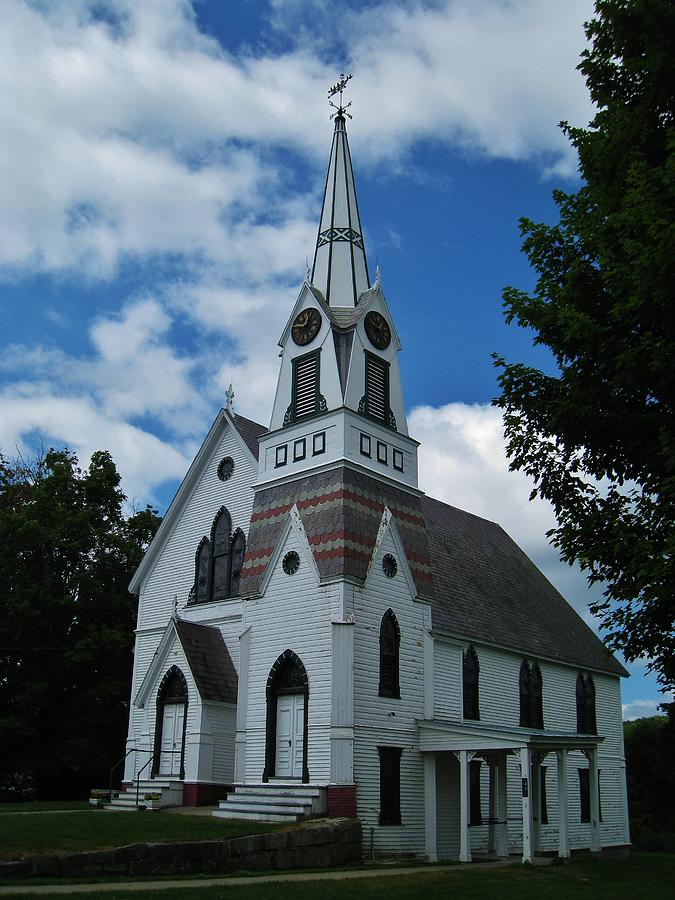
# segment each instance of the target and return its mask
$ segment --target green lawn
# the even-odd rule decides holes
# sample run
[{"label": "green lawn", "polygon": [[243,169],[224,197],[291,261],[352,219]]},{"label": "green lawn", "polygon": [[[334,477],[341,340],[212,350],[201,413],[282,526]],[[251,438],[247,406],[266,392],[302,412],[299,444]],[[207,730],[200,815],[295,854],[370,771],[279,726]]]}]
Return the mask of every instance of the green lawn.
[{"label": "green lawn", "polygon": [[33,801],[13,803],[0,803],[0,814],[10,812],[29,812],[52,811],[57,810],[61,811],[90,809],[90,803],[86,800],[74,800],[72,801]]},{"label": "green lawn", "polygon": [[277,900],[281,890],[292,894],[294,900],[314,900],[318,895],[323,900],[437,900],[520,900],[524,897],[536,900],[659,900],[671,897],[675,871],[675,855],[635,853],[629,860],[600,860],[576,859],[565,866],[539,867],[514,866],[488,870],[464,870],[459,865],[447,873],[430,868],[428,873],[332,881],[324,880],[302,882],[243,885],[230,884],[222,887],[206,887],[198,881],[186,882],[178,889],[162,890],[151,887],[142,891],[114,891],[101,894],[94,891],[76,894],[78,900],[135,900],[183,900],[192,896],[212,900],[223,898],[230,900]]},{"label": "green lawn", "polygon": [[207,816],[178,815],[161,812],[108,812],[101,810],[92,809],[82,812],[62,812],[26,814],[0,814],[0,859],[17,859],[26,855],[45,853],[55,853],[108,848],[148,841],[173,841],[226,838],[275,830],[278,826],[263,823],[231,821]]}]

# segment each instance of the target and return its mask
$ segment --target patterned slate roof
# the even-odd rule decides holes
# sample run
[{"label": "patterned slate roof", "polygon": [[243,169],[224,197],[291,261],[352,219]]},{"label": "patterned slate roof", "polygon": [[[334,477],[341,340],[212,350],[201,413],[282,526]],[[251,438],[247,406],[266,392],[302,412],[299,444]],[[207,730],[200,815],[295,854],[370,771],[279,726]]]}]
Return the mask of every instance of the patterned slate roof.
[{"label": "patterned slate roof", "polygon": [[267,428],[257,423],[238,414],[235,414],[232,419],[237,430],[256,460],[259,458],[259,438],[267,432]]},{"label": "patterned slate roof", "polygon": [[237,703],[238,677],[221,633],[217,628],[177,619],[176,630],[202,699],[230,703]]},{"label": "patterned slate roof", "polygon": [[628,674],[582,619],[519,547],[499,525],[428,497],[423,497],[422,501],[436,596],[432,618],[434,629],[477,640],[484,640],[537,656],[544,656],[623,675]]},{"label": "patterned slate roof", "polygon": [[257,490],[254,499],[246,555],[241,577],[241,593],[245,595],[257,592],[280,536],[289,510],[296,504],[321,577],[325,578],[345,575],[365,579],[385,507],[389,508],[396,521],[418,593],[427,598],[433,597],[433,587],[426,535],[419,497],[345,467],[339,467],[332,470],[311,475],[295,481]]}]

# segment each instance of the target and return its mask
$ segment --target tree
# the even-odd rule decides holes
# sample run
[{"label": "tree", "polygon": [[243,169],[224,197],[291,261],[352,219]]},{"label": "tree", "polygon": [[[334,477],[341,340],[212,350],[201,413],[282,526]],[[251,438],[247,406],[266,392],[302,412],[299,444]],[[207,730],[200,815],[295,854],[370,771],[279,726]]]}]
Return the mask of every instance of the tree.
[{"label": "tree", "polygon": [[672,849],[675,826],[675,812],[672,806],[672,798],[675,794],[675,721],[671,705],[670,715],[642,718],[624,723],[624,740],[626,764],[626,776],[630,814],[631,840],[638,848],[652,851],[661,850],[667,852]]},{"label": "tree", "polygon": [[535,342],[550,349],[555,363],[550,372],[497,357],[501,394],[494,402],[503,409],[510,466],[533,476],[534,493],[552,502],[558,525],[548,534],[566,562],[578,562],[592,583],[604,583],[604,596],[590,607],[601,619],[607,645],[632,660],[646,656],[664,691],[675,683],[675,452],[673,406],[675,395],[674,335],[675,241],[675,7],[670,0],[596,0],[594,17],[585,27],[590,43],[579,66],[598,111],[586,130],[560,124],[578,153],[582,187],[575,193],[554,192],[560,221],[552,226],[521,219],[522,246],[538,278],[532,293],[509,287],[503,293],[506,320],[534,330]]},{"label": "tree", "polygon": [[0,768],[5,784],[20,775],[32,779],[41,793],[86,789],[94,778],[102,778],[122,751],[126,735],[136,603],[127,590],[128,582],[161,521],[150,507],[124,518],[120,478],[109,452],[95,452],[86,471],[79,470],[74,453],[51,450],[35,464],[11,463],[0,455],[0,730],[3,746]]}]

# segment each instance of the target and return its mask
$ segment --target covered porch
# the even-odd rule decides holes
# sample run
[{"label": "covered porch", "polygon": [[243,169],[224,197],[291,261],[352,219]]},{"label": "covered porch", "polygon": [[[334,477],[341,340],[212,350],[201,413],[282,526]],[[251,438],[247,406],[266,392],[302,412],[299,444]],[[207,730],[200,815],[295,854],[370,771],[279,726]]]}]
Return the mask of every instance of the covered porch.
[{"label": "covered porch", "polygon": [[[604,738],[593,735],[486,726],[475,723],[456,723],[434,719],[418,721],[419,747],[424,760],[425,850],[430,862],[439,860],[438,825],[439,774],[440,764],[450,753],[458,763],[458,794],[454,812],[459,833],[459,861],[472,861],[470,837],[471,817],[471,763],[478,758],[488,766],[488,825],[487,851],[501,858],[509,856],[508,817],[509,794],[517,790],[522,818],[522,862],[529,862],[542,851],[541,828],[542,821],[541,770],[542,761],[550,756],[556,759],[557,786],[558,856],[566,859],[570,854],[568,827],[568,753],[579,750],[588,758],[590,813],[590,851],[601,851],[599,822],[600,818],[598,783],[598,746]],[[510,755],[517,759],[520,778],[508,780],[507,759]]]}]

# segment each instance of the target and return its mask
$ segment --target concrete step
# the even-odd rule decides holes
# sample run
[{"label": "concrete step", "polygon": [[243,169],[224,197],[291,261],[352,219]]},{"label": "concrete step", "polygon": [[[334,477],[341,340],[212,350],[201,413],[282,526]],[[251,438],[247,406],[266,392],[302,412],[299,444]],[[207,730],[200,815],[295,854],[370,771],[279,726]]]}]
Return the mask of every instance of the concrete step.
[{"label": "concrete step", "polygon": [[264,813],[255,811],[239,810],[221,808],[212,812],[213,816],[226,819],[237,819],[267,822],[293,822],[298,821],[298,816],[290,814],[283,814],[266,812]]},{"label": "concrete step", "polygon": [[305,797],[310,801],[320,795],[320,789],[305,785],[298,786],[285,784],[274,785],[270,784],[234,784],[235,794],[244,793],[250,795],[259,795],[267,797],[275,796],[298,797]]},{"label": "concrete step", "polygon": [[237,796],[222,802],[218,805],[220,809],[237,809],[243,811],[248,810],[252,812],[266,812],[283,815],[287,814],[296,815],[307,815],[310,810],[310,804],[306,805],[288,802],[282,803],[261,800],[254,802],[247,799],[241,799]]}]

